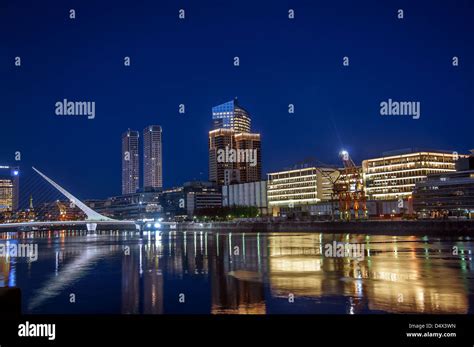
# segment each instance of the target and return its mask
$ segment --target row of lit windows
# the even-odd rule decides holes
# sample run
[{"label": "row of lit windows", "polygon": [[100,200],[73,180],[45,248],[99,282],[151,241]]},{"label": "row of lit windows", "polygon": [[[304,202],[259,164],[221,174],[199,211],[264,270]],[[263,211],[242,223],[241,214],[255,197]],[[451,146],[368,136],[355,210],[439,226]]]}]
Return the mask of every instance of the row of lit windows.
[{"label": "row of lit windows", "polygon": [[407,179],[384,181],[380,181],[372,183],[367,185],[367,190],[373,189],[379,187],[395,187],[397,186],[410,184],[413,185],[422,180],[424,178],[407,178]]},{"label": "row of lit windows", "polygon": [[[366,178],[366,182],[368,186],[372,185],[372,182],[381,181],[391,181],[402,180],[404,181],[408,179],[417,179],[415,180],[425,179],[427,175],[435,174],[439,174],[441,170],[417,170],[417,172],[402,172],[398,174],[394,175],[388,175],[380,174],[371,176]],[[446,171],[441,171],[444,172]]]},{"label": "row of lit windows", "polygon": [[275,184],[274,185],[271,181],[268,185],[269,190],[287,189],[290,188],[295,187],[293,188],[301,187],[305,187],[312,186],[316,188],[317,185],[315,180],[308,180],[307,181],[301,182],[287,182]]},{"label": "row of lit windows", "polygon": [[365,176],[370,176],[378,174],[389,173],[398,174],[423,171],[427,169],[435,169],[439,172],[451,171],[455,170],[455,164],[437,164],[423,165],[419,164],[421,165],[417,165],[402,167],[395,168],[387,167],[383,167],[375,169],[369,169]]},{"label": "row of lit windows", "polygon": [[269,206],[279,206],[277,205],[289,206],[290,203],[292,203],[296,206],[297,205],[310,205],[315,204],[321,201],[320,199],[314,198],[304,198],[306,199],[302,199],[292,200],[293,199],[280,200],[270,201],[268,202]]},{"label": "row of lit windows", "polygon": [[316,181],[317,177],[315,174],[314,175],[296,176],[290,177],[286,177],[284,176],[280,178],[275,178],[273,177],[269,178],[269,183],[272,184],[282,184],[295,182],[299,182]]},{"label": "row of lit windows", "polygon": [[268,191],[267,193],[268,197],[281,196],[291,195],[300,194],[316,194],[317,192],[313,189],[300,189],[296,190],[292,190],[276,191],[272,191],[274,192]]},{"label": "row of lit windows", "polygon": [[278,201],[282,201],[291,200],[289,201],[296,200],[302,200],[311,198],[316,200],[317,196],[316,194],[311,194],[307,193],[309,194],[291,194],[276,196],[268,196],[268,201],[270,202]]},{"label": "row of lit windows", "polygon": [[380,188],[377,188],[370,191],[370,195],[372,195],[384,193],[392,193],[407,192],[411,193],[413,190],[414,185],[408,185],[404,187],[400,186],[401,187]]},{"label": "row of lit windows", "polygon": [[451,163],[455,161],[456,156],[453,154],[437,155],[420,154],[416,155],[413,155],[394,158],[386,159],[371,159],[366,161],[368,167],[372,168],[384,166],[397,165],[411,163],[428,162],[432,161],[437,162],[445,162]]}]

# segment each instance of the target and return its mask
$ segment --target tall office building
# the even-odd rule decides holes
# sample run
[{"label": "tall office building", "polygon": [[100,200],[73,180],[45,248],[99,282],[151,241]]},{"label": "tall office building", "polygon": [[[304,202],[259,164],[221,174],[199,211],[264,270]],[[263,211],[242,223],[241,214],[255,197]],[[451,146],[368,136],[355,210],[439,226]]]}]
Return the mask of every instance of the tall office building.
[{"label": "tall office building", "polygon": [[162,170],[162,126],[152,125],[145,128],[143,132],[144,142],[144,189],[154,189],[163,187]]},{"label": "tall office building", "polygon": [[244,160],[237,160],[236,167],[240,172],[240,182],[255,182],[261,180],[262,167],[261,164],[261,138],[260,134],[252,133],[237,133],[234,137],[236,153],[243,153]]},{"label": "tall office building", "polygon": [[139,131],[133,131],[129,129],[129,130],[122,135],[122,194],[132,194],[136,192],[139,188]]},{"label": "tall office building", "polygon": [[251,120],[249,115],[247,111],[241,107],[238,103],[237,98],[233,100],[225,103],[214,107],[212,109],[213,125],[214,129],[231,129],[237,132],[244,132],[249,133],[251,129]]},{"label": "tall office building", "polygon": [[230,129],[217,129],[209,132],[209,181],[217,183],[219,185],[223,185],[225,181],[225,171],[229,172],[234,169],[234,163],[226,161],[218,160],[219,155],[219,151],[224,150],[225,152],[225,148],[234,148],[235,146],[233,140],[235,132]]},{"label": "tall office building", "polygon": [[251,133],[251,119],[247,111],[238,105],[236,98],[234,100],[212,108],[213,125],[214,129],[209,132],[209,180],[220,185],[224,185],[232,183],[243,183],[260,181],[262,168],[261,165],[261,145],[260,134]]},{"label": "tall office building", "polygon": [[7,211],[14,211],[18,210],[19,200],[19,167],[0,166],[0,212]]}]

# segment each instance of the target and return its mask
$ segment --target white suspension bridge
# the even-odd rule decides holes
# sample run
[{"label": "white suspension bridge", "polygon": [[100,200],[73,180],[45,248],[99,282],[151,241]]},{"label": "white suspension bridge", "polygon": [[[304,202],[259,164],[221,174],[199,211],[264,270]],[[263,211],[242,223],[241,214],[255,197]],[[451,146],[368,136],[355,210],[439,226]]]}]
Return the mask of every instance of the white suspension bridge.
[{"label": "white suspension bridge", "polygon": [[69,226],[80,227],[86,226],[88,231],[96,231],[98,225],[117,226],[128,226],[134,229],[138,229],[141,227],[135,221],[127,220],[118,220],[110,218],[98,213],[67,191],[40,171],[33,167],[33,170],[59,191],[62,194],[73,204],[79,208],[86,216],[85,220],[63,221],[37,221],[14,223],[8,223],[0,224],[0,229],[18,228],[53,227]]}]

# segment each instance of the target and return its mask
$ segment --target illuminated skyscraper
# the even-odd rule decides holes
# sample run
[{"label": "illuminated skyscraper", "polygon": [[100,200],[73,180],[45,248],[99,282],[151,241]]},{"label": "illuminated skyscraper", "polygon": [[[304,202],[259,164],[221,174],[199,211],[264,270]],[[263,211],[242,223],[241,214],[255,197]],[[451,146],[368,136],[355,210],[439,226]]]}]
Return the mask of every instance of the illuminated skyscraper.
[{"label": "illuminated skyscraper", "polygon": [[144,141],[144,188],[163,188],[162,169],[162,126],[152,125],[144,129],[143,133]]},{"label": "illuminated skyscraper", "polygon": [[230,148],[234,148],[236,146],[233,142],[235,131],[228,129],[217,129],[209,132],[209,181],[214,182],[220,185],[223,185],[225,181],[225,172],[233,170],[235,167],[235,163],[230,162],[226,161],[219,161],[218,159],[220,150],[225,150],[226,147]]},{"label": "illuminated skyscraper", "polygon": [[251,119],[247,111],[238,105],[237,98],[233,100],[212,108],[213,125],[214,129],[209,132],[209,180],[220,185],[225,185],[239,182],[243,183],[261,181],[261,145],[260,134],[255,133],[251,133]]},{"label": "illuminated skyscraper", "polygon": [[18,209],[19,199],[19,167],[0,166],[0,212],[5,211],[15,211]]},{"label": "illuminated skyscraper", "polygon": [[133,131],[129,129],[129,130],[122,135],[122,194],[132,194],[136,192],[139,188],[139,131]]},{"label": "illuminated skyscraper", "polygon": [[231,129],[237,132],[244,132],[249,133],[251,129],[251,120],[249,115],[247,111],[238,105],[237,97],[233,100],[225,103],[212,108],[213,126],[214,129]]},{"label": "illuminated skyscraper", "polygon": [[236,163],[236,167],[240,172],[240,182],[244,183],[249,182],[256,182],[261,180],[262,167],[261,162],[261,138],[260,134],[254,133],[237,133],[234,137],[236,150],[240,153],[247,153],[249,158],[243,158],[246,160],[240,160]]}]

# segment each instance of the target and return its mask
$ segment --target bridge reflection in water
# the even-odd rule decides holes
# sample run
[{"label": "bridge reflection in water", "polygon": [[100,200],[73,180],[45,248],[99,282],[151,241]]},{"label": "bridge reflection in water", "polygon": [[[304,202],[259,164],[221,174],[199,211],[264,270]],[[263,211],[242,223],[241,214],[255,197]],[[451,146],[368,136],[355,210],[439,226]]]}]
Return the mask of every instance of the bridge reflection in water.
[{"label": "bridge reflection in water", "polygon": [[[274,233],[266,234],[246,233],[180,232],[144,233],[143,238],[135,231],[119,231],[90,233],[78,231],[41,232],[0,234],[0,243],[37,243],[39,250],[38,260],[33,262],[27,259],[0,257],[0,286],[19,286],[23,292],[23,308],[26,313],[119,313],[127,314],[198,313],[268,314],[275,313],[345,313],[349,314],[382,312],[391,313],[474,313],[474,300],[473,244],[471,240],[407,237],[307,233]],[[348,258],[328,258],[324,256],[324,245],[333,241],[364,243],[366,251],[364,259],[360,261]],[[451,253],[453,245],[459,248],[458,256]],[[70,293],[75,294],[76,302],[70,303]]]}]

